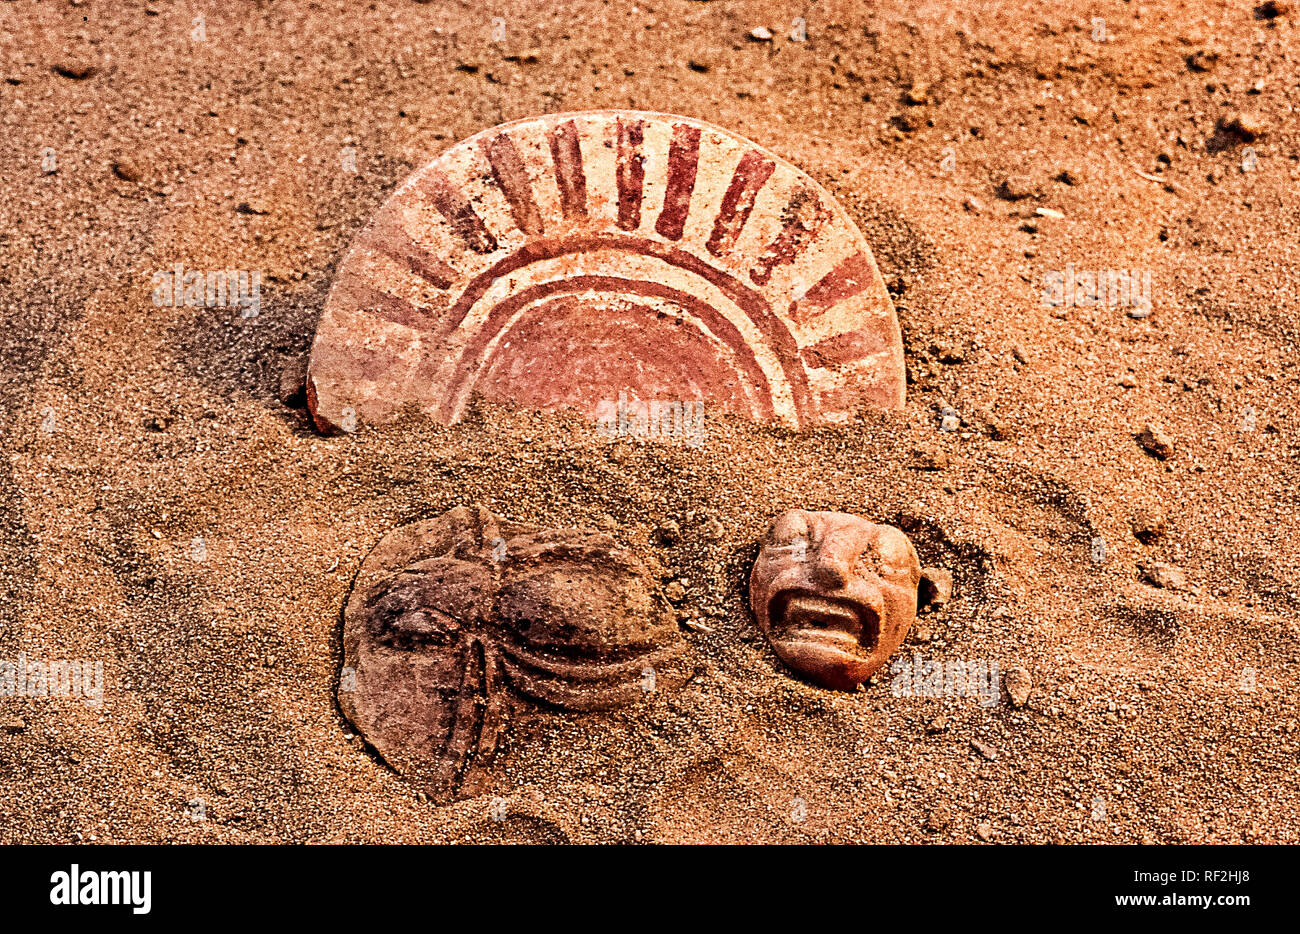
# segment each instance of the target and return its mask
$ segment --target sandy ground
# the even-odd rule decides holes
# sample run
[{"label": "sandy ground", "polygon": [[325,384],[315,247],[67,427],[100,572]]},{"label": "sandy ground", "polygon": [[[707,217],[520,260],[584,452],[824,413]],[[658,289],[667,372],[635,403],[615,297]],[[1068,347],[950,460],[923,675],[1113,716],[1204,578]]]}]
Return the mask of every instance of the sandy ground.
[{"label": "sandy ground", "polygon": [[[969,3],[517,2],[120,3],[0,2],[0,292],[6,323],[0,338],[0,657],[102,661],[105,698],[0,697],[0,841],[525,841],[1296,842],[1300,808],[1296,688],[1297,285],[1300,280],[1299,14],[1224,2]],[[610,444],[579,422],[477,407],[463,424],[323,439],[278,398],[281,369],[306,352],[335,267],[353,234],[407,173],[462,137],[502,121],[549,111],[621,107],[684,113],[728,127],[787,157],[830,188],[862,225],[899,307],[912,381],[905,413],[802,434],[714,418],[704,447]],[[436,807],[370,754],[337,711],[341,608],[360,559],[394,525],[473,501],[519,521],[610,526],[682,581],[696,676],[685,688],[609,716],[520,715],[513,724],[491,795]],[[906,653],[1026,668],[1034,684],[1026,705],[895,695],[887,676],[853,694],[827,692],[793,679],[757,635],[743,587],[766,519],[790,507],[846,510],[908,528],[925,562],[954,570],[955,600],[917,627]],[[263,271],[262,313],[153,305],[151,274],[176,265]],[[1067,267],[1150,271],[1153,313],[1043,303],[1044,275]],[[1187,575],[1181,590],[1144,583],[1138,566],[1158,560]],[[1172,457],[1153,458],[1134,437],[1153,422],[1173,441]],[[1147,545],[1132,533],[1140,511],[1164,518],[1168,531]],[[652,530],[672,519],[682,531],[675,545],[652,545]],[[937,430],[944,405],[965,420],[959,433]],[[806,18],[807,42],[788,40],[794,15]]]}]

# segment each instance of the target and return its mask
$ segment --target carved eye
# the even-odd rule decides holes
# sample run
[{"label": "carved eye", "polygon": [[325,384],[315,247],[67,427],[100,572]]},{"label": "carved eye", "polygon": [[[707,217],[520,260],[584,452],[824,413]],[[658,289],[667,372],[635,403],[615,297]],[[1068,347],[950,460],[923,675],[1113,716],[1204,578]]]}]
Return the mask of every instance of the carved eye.
[{"label": "carved eye", "polygon": [[383,601],[371,607],[370,615],[371,625],[376,635],[382,642],[398,647],[410,648],[416,645],[449,645],[457,639],[461,630],[461,623],[449,615],[431,607],[408,607],[394,606],[394,601]]},{"label": "carved eye", "polygon": [[393,578],[368,601],[366,611],[370,627],[376,638],[385,643],[397,647],[409,648],[418,645],[445,645],[453,643],[460,635],[462,624],[446,605],[439,606],[436,592],[431,594],[428,580],[418,575],[402,573]]}]

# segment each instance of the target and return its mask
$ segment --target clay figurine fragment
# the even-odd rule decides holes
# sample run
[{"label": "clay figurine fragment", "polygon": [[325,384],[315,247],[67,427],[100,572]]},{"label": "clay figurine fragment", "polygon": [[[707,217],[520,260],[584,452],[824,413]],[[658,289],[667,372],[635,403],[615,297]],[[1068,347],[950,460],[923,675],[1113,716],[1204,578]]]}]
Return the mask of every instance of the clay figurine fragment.
[{"label": "clay figurine fragment", "polygon": [[444,425],[459,421],[474,394],[495,403],[539,410],[568,409],[595,421],[620,398],[703,404],[708,410],[797,427],[848,421],[859,409],[892,410],[903,407],[905,376],[900,329],[884,282],[861,231],[828,191],[796,167],[747,139],[689,117],[634,111],[594,111],[537,116],[490,128],[448,149],[403,182],[355,240],[336,274],[311,353],[306,399],[317,426],[326,433],[391,424],[407,406]]},{"label": "clay figurine fragment", "polygon": [[915,550],[905,534],[892,526],[878,525],[848,513],[795,511],[777,516],[764,539],[750,579],[750,602],[759,624],[779,657],[789,666],[821,686],[851,691],[877,671],[901,644],[916,616],[920,568]]},{"label": "clay figurine fragment", "polygon": [[527,703],[573,711],[592,711],[625,705],[685,681],[684,644],[668,605],[655,592],[652,570],[606,534],[580,529],[545,529],[503,521],[479,507],[458,507],[438,517],[406,525],[388,533],[362,563],[344,612],[344,664],[338,697],[343,712],[387,763],[437,796],[478,794],[511,710]]}]

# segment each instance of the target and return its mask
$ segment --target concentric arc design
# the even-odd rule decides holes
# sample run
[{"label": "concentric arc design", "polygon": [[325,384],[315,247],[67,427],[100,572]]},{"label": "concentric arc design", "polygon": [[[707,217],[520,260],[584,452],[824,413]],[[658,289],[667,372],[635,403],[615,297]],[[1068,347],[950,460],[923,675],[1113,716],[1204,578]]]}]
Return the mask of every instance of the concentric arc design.
[{"label": "concentric arc design", "polygon": [[594,418],[601,403],[624,394],[644,400],[703,401],[720,410],[797,427],[846,421],[856,410],[901,408],[905,383],[900,330],[878,269],[861,233],[828,192],[792,165],[743,138],[695,119],[647,112],[598,111],[541,116],[494,127],[454,146],[406,180],[356,239],[337,274],[316,334],[309,370],[308,399],[317,426],[326,431],[389,423],[410,406],[447,425],[458,420],[475,392],[491,401],[546,410],[570,408]]}]

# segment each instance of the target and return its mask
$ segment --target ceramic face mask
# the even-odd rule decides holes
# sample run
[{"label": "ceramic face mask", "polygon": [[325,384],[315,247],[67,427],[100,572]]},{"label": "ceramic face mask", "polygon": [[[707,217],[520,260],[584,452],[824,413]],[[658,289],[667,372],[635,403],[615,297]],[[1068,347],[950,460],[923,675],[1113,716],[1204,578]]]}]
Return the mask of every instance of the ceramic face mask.
[{"label": "ceramic face mask", "polygon": [[845,513],[795,511],[777,516],[764,539],[750,579],[750,600],[759,624],[779,657],[790,667],[822,686],[851,691],[878,670],[901,644],[916,615],[920,568],[915,550],[902,531]]}]

